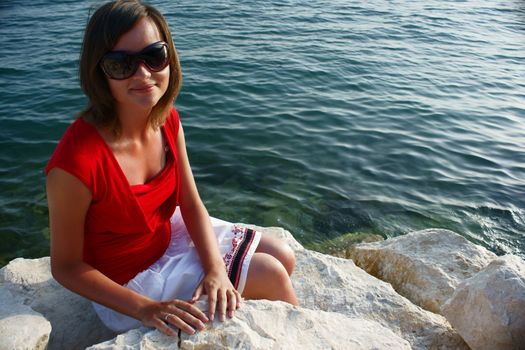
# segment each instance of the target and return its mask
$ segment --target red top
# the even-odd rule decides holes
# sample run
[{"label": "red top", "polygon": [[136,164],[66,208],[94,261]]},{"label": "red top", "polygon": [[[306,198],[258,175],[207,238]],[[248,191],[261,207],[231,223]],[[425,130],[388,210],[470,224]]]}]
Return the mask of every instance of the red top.
[{"label": "red top", "polygon": [[169,244],[170,236],[170,219],[176,207],[178,188],[180,183],[176,147],[176,142],[179,126],[179,115],[173,107],[170,115],[161,129],[169,147],[166,164],[162,171],[145,184],[130,186],[112,151],[95,128],[80,118],[68,127],[53,154],[45,170],[46,176],[53,167],[61,168],[76,177],[85,184],[92,194],[92,200],[85,219],[83,255],[84,261],[100,271],[105,275],[120,284],[124,284],[140,272],[144,270],[161,257]]}]

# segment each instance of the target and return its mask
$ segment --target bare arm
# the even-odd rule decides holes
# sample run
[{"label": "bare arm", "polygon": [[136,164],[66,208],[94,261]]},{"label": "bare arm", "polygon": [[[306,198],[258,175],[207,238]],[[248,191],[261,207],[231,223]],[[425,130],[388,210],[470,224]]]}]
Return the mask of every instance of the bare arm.
[{"label": "bare arm", "polygon": [[[83,261],[82,257],[83,253],[84,225],[87,212],[92,199],[91,193],[82,182],[72,175],[59,168],[53,168],[48,175],[46,185],[50,221],[51,243],[51,269],[54,278],[65,287],[85,297],[122,313],[140,320],[146,325],[155,327],[167,334],[174,335],[174,331],[165,324],[162,320],[165,314],[170,313],[181,317],[170,317],[170,322],[189,333],[194,333],[188,323],[201,330],[199,322],[194,316],[189,317],[180,310],[188,307],[181,302],[169,303],[157,302],[132,291],[111,280],[99,271]],[[195,308],[188,311],[205,321],[205,315]],[[181,323],[181,319],[187,321]]]},{"label": "bare arm", "polygon": [[213,320],[217,304],[220,320],[223,321],[227,310],[229,318],[233,316],[234,310],[238,308],[241,298],[240,294],[235,289],[228,278],[223,260],[220,254],[216,237],[211,224],[208,213],[199,195],[190,166],[187,154],[183,129],[180,124],[177,140],[177,149],[181,174],[181,193],[179,197],[179,204],[185,224],[198,252],[205,274],[204,280],[197,289],[192,300],[197,300],[203,290],[207,292],[209,304],[209,317]]}]

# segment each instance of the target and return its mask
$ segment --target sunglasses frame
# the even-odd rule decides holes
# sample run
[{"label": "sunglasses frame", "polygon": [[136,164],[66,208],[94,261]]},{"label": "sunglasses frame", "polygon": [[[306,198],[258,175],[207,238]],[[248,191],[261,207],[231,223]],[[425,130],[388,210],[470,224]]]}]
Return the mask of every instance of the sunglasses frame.
[{"label": "sunglasses frame", "polygon": [[[120,51],[111,51],[105,54],[100,60],[99,65],[106,76],[111,79],[116,80],[124,80],[133,76],[136,72],[141,62],[152,72],[159,72],[169,65],[170,61],[169,49],[168,44],[163,41],[158,41],[147,46],[138,52]],[[106,60],[112,60],[121,62],[122,65],[128,62],[130,69],[129,74],[124,75],[121,77],[115,77],[105,65]],[[157,48],[159,49],[164,48],[166,51],[166,56],[165,61],[161,67],[152,67],[148,62],[148,52]]]}]

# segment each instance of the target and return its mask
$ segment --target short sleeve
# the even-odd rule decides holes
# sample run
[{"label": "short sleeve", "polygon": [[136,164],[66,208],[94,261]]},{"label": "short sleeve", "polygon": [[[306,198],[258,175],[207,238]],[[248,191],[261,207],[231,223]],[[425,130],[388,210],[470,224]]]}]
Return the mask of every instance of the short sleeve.
[{"label": "short sleeve", "polygon": [[79,179],[90,191],[94,197],[96,191],[94,178],[95,176],[95,162],[92,150],[97,147],[90,144],[89,130],[85,130],[87,125],[82,125],[82,121],[78,120],[71,124],[62,137],[45,168],[46,177],[52,169],[56,167],[61,169],[69,173]]}]

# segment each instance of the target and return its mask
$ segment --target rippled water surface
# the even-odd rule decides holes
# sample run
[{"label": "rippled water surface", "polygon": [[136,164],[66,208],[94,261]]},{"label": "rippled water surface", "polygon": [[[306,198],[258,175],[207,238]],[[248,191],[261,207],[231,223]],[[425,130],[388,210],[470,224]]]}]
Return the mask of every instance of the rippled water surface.
[{"label": "rippled water surface", "polygon": [[[521,1],[386,1],[175,1],[151,1],[161,9],[170,23],[183,67],[184,87],[176,103],[185,127],[189,153],[200,192],[211,214],[229,220],[284,227],[305,244],[322,241],[349,232],[379,233],[387,238],[422,228],[437,227],[451,229],[497,253],[514,253],[525,257],[525,4]],[[48,231],[43,169],[60,136],[86,101],[78,88],[77,59],[83,30],[90,8],[99,1],[4,1],[0,5],[0,265],[16,256],[34,257],[48,254]]]}]

